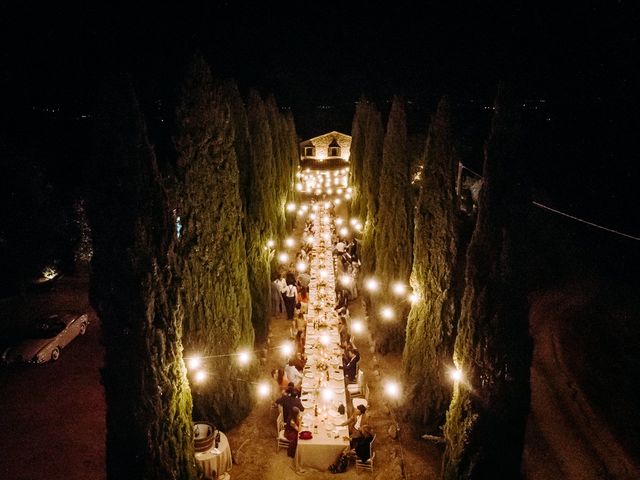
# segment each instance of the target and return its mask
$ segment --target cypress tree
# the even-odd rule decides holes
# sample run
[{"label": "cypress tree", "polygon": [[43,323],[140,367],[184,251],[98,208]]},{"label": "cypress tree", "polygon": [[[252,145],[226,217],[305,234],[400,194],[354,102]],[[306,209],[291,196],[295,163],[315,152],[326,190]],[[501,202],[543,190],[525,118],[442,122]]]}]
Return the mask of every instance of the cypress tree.
[{"label": "cypress tree", "polygon": [[[395,281],[406,283],[409,278],[412,262],[411,220],[408,214],[413,211],[409,201],[409,161],[407,153],[407,131],[404,104],[399,98],[394,98],[390,112],[386,134],[384,140],[382,166],[378,196],[379,205],[377,226],[375,230],[376,276],[385,285]],[[385,288],[375,297],[373,315],[376,346],[381,353],[402,348],[405,330],[406,303],[398,303],[391,292]],[[377,310],[385,305],[395,306],[395,318],[391,320],[382,318]]]},{"label": "cypress tree", "polygon": [[403,363],[408,389],[407,404],[412,406],[407,412],[413,420],[431,429],[443,424],[450,399],[450,383],[447,377],[447,370],[452,364],[453,346],[455,338],[458,303],[456,297],[458,290],[455,279],[458,245],[455,186],[455,156],[449,104],[446,99],[441,99],[430,127],[424,158],[424,166],[415,216],[413,263],[411,278],[411,286],[418,299],[412,305],[408,318]]},{"label": "cypress tree", "polygon": [[[287,151],[287,163],[289,172],[288,176],[287,203],[296,201],[296,194],[294,186],[296,181],[296,171],[297,173],[300,158],[299,155],[299,140],[296,131],[295,123],[292,113],[288,112],[285,117],[286,129]],[[294,212],[287,217],[287,229],[291,230],[294,228],[296,217]]]},{"label": "cypress tree", "polygon": [[266,243],[274,237],[274,228],[277,208],[274,191],[275,180],[274,175],[274,164],[272,152],[272,140],[265,106],[258,92],[250,91],[247,112],[252,149],[251,166],[248,180],[250,196],[247,197],[246,246],[249,280],[252,302],[252,321],[258,340],[265,340],[267,335],[270,303],[270,255]]},{"label": "cypress tree", "polygon": [[371,105],[365,97],[362,95],[357,104],[356,109],[352,123],[351,134],[352,138],[350,150],[350,184],[353,188],[351,207],[351,215],[364,221],[367,217],[367,207],[366,196],[363,190],[364,183],[363,172],[366,136],[366,129],[369,115],[371,111]]},{"label": "cypress tree", "polygon": [[[191,64],[183,84],[176,111],[177,130],[175,140],[178,156],[178,210],[182,220],[182,232],[179,244],[179,259],[178,266],[181,278],[180,300],[184,315],[185,350],[187,355],[199,354],[207,358],[206,363],[213,376],[206,385],[194,387],[194,410],[197,415],[213,421],[216,425],[227,428],[239,422],[250,410],[252,397],[249,387],[247,371],[235,361],[233,356],[241,349],[252,350],[254,337],[251,321],[251,308],[242,225],[242,205],[239,192],[239,176],[234,146],[234,130],[230,118],[230,107],[223,97],[224,88],[214,86],[209,67],[199,55]],[[231,355],[231,359],[220,355]]]},{"label": "cypress tree", "polygon": [[286,127],[283,117],[280,112],[274,97],[271,95],[267,97],[265,104],[271,137],[272,150],[274,169],[272,174],[274,181],[274,193],[276,202],[275,221],[275,231],[278,238],[282,238],[286,235],[285,224],[285,209],[287,198],[287,194],[290,187],[290,183],[288,177],[289,173],[288,158],[288,149]]},{"label": "cypress tree", "polygon": [[91,287],[91,302],[101,318],[105,345],[105,362],[102,377],[107,405],[107,476],[112,479],[197,478],[192,440],[191,396],[182,359],[182,314],[177,307],[176,282],[171,266],[174,250],[175,231],[157,169],[155,156],[147,138],[146,128],[133,91],[128,81],[117,79],[112,90],[100,96],[104,103],[96,121],[97,153],[91,174],[91,186],[88,211],[94,236]]},{"label": "cypress tree", "polygon": [[243,210],[246,215],[246,207],[248,192],[249,173],[251,166],[251,145],[248,128],[248,121],[244,103],[239,91],[237,85],[234,81],[228,80],[223,83],[223,95],[229,105],[230,111],[230,120],[233,127],[234,137],[234,148],[236,156],[239,173],[240,196],[243,202]]},{"label": "cypress tree", "polygon": [[366,206],[367,216],[364,223],[364,228],[362,236],[361,255],[361,269],[364,276],[375,274],[376,256],[374,239],[378,217],[378,207],[379,203],[378,196],[379,183],[382,164],[382,156],[384,137],[384,129],[381,115],[374,105],[370,103],[370,111],[366,123],[362,178],[362,191],[363,197],[362,201]]},{"label": "cypress tree", "polygon": [[478,216],[467,254],[466,282],[454,351],[454,362],[463,372],[465,380],[455,386],[445,428],[446,446],[443,475],[447,479],[474,478],[519,478],[521,455],[530,396],[529,377],[531,350],[524,283],[526,275],[523,271],[526,251],[525,224],[529,208],[529,193],[520,173],[522,152],[519,147],[519,119],[512,102],[503,91],[497,99],[490,138],[485,148],[484,181],[479,200]]}]

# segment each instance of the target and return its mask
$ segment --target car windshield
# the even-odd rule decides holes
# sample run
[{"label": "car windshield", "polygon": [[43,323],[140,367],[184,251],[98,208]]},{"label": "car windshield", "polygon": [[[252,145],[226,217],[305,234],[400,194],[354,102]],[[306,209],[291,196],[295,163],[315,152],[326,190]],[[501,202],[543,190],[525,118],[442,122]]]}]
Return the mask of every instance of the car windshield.
[{"label": "car windshield", "polygon": [[38,323],[36,327],[33,337],[36,338],[50,338],[54,337],[60,333],[65,327],[64,322],[57,320],[49,320]]}]

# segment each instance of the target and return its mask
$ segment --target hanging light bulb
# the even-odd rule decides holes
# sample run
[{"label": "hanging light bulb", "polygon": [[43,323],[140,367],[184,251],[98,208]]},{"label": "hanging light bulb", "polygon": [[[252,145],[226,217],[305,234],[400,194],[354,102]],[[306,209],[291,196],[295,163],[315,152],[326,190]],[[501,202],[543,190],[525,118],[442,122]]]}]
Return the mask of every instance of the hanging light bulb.
[{"label": "hanging light bulb", "polygon": [[406,291],[406,287],[403,283],[397,282],[393,284],[392,289],[395,294],[399,296],[405,295]]}]

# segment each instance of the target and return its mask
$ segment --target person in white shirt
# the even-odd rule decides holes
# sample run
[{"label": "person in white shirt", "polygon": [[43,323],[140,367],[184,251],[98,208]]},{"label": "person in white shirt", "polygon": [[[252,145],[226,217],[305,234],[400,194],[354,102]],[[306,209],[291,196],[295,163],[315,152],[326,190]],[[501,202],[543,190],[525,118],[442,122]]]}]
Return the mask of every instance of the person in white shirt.
[{"label": "person in white shirt", "polygon": [[295,362],[291,358],[286,366],[285,365],[284,372],[290,382],[294,384],[295,388],[300,389],[302,382],[303,376],[301,372],[295,367]]}]

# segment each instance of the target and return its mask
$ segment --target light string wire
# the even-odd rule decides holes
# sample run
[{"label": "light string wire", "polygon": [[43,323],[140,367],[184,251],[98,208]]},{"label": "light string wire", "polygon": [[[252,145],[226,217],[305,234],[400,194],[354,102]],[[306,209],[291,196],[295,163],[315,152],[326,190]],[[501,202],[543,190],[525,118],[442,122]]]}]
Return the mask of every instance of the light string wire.
[{"label": "light string wire", "polygon": [[[548,206],[536,201],[532,201],[532,205],[542,209],[565,217],[570,219],[602,230],[611,233],[636,241],[640,241],[640,237],[635,236],[601,225],[595,223]],[[482,180],[482,176],[470,168],[460,163],[461,168],[467,170]]]}]

